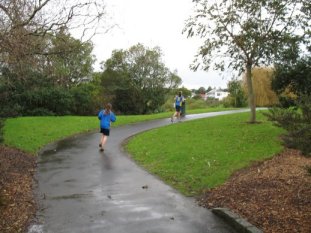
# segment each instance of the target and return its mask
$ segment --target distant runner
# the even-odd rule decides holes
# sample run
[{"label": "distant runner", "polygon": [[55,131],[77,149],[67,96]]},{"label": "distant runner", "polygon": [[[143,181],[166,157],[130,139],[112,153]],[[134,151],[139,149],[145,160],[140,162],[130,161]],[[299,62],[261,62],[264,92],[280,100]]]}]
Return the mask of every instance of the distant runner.
[{"label": "distant runner", "polygon": [[174,122],[174,119],[176,116],[177,120],[180,120],[180,114],[182,102],[184,101],[184,96],[183,98],[182,93],[180,90],[177,96],[175,96],[175,104],[174,102],[175,108],[175,112],[171,118],[171,122]]}]

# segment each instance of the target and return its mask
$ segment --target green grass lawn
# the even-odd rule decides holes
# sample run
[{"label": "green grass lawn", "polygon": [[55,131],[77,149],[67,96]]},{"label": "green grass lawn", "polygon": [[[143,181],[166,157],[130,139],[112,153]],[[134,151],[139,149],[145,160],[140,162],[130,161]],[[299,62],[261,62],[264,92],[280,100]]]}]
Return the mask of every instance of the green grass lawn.
[{"label": "green grass lawn", "polygon": [[136,161],[150,172],[158,176],[167,183],[186,195],[192,196],[200,194],[204,188],[212,188],[225,182],[233,172],[250,164],[254,161],[259,161],[271,157],[282,150],[282,147],[278,137],[283,131],[269,123],[261,113],[257,113],[257,119],[263,123],[259,124],[248,124],[249,113],[237,113],[239,114],[226,115],[180,123],[152,130],[133,137],[129,142],[127,149]]},{"label": "green grass lawn", "polygon": [[[257,118],[262,124],[247,124],[250,112],[221,116],[178,123],[146,132],[133,137],[126,148],[136,161],[152,173],[158,176],[167,183],[186,195],[194,196],[200,194],[204,188],[212,188],[225,182],[234,171],[247,166],[254,161],[259,161],[271,157],[282,150],[281,144],[277,137],[284,131],[272,125],[261,113],[257,112]],[[16,148],[35,154],[46,144],[78,133],[97,130],[100,123],[96,116],[83,117],[73,116],[65,116],[63,117],[23,117],[6,119],[4,129],[4,143],[8,146]],[[117,116],[117,121],[112,127],[143,121],[170,117],[173,112],[149,115],[129,116]],[[203,109],[187,111],[187,114],[227,110],[222,108]]]},{"label": "green grass lawn", "polygon": [[[28,117],[10,118],[5,121],[4,130],[4,144],[30,153],[35,154],[45,145],[51,142],[73,135],[98,129],[99,123],[97,116],[89,116],[85,117],[77,116],[63,116],[61,117]],[[168,112],[164,113],[148,115],[117,116],[117,122],[113,124],[113,127],[120,125],[129,124],[142,121],[164,118],[169,118],[172,114],[172,112]],[[201,109],[188,111],[188,114],[193,113],[211,112],[215,111],[230,110],[227,108],[209,108],[207,109]]]}]

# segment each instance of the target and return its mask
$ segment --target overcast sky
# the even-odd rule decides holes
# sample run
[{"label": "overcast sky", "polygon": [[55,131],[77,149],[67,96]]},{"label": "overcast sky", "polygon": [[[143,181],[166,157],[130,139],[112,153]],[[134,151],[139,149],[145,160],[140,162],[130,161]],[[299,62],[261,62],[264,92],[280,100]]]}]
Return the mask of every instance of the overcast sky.
[{"label": "overcast sky", "polygon": [[[185,34],[182,34],[186,19],[190,16],[193,11],[193,5],[192,0],[106,0],[107,8],[107,12],[110,18],[110,23],[114,23],[118,25],[106,34],[99,34],[93,38],[94,46],[94,54],[99,62],[103,61],[111,57],[112,50],[117,49],[127,49],[136,44],[140,43],[149,48],[159,46],[164,54],[163,57],[164,62],[171,71],[177,70],[179,75],[182,79],[183,83],[182,85],[190,89],[194,88],[196,89],[202,86],[206,88],[209,86],[214,87],[226,87],[229,80],[231,79],[230,74],[221,74],[217,71],[208,72],[200,71],[194,72],[189,69],[189,66],[192,62],[200,44],[198,39],[188,39]],[[98,62],[96,68],[98,71],[99,67]]]}]

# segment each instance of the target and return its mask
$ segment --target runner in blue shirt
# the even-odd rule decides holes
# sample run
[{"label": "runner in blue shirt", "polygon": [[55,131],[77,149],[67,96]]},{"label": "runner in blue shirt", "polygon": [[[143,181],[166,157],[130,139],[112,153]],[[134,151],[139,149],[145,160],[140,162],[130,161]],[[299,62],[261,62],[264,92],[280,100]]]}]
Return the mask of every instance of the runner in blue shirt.
[{"label": "runner in blue shirt", "polygon": [[180,116],[181,106],[184,99],[184,98],[181,91],[180,90],[177,96],[175,96],[175,112],[171,118],[171,122],[174,122],[174,119],[176,116],[177,120],[180,120]]},{"label": "runner in blue shirt", "polygon": [[113,106],[109,103],[107,104],[106,104],[104,109],[100,111],[98,115],[98,119],[100,120],[100,133],[102,134],[101,137],[99,147],[100,147],[100,151],[104,151],[104,147],[107,141],[107,139],[110,133],[110,130],[111,122],[115,122],[116,121],[116,117],[114,113],[111,111],[112,107]]}]

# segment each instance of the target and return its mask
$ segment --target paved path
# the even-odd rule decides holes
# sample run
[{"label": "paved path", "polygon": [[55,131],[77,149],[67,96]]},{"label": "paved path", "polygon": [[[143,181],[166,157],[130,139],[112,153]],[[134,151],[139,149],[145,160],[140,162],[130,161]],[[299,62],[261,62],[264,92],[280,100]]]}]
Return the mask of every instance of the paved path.
[{"label": "paved path", "polygon": [[[229,226],[215,216],[207,209],[197,206],[194,199],[185,197],[164,183],[135,164],[122,149],[120,145],[127,138],[135,134],[149,129],[171,124],[169,119],[159,120],[112,128],[104,154],[98,151],[99,132],[72,137],[47,146],[40,154],[38,160],[37,178],[38,182],[37,193],[40,205],[40,209],[38,213],[38,225],[34,225],[30,228],[29,233],[41,232],[48,233],[139,233],[201,233],[205,232],[222,233],[234,232]],[[189,120],[206,117],[232,113],[237,111],[188,115],[185,120]]]}]

